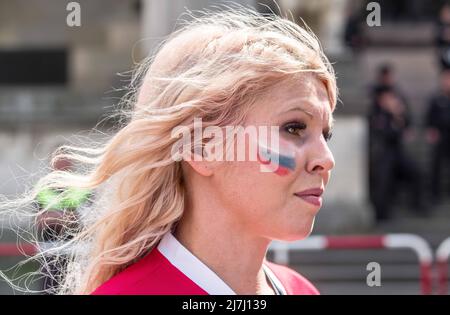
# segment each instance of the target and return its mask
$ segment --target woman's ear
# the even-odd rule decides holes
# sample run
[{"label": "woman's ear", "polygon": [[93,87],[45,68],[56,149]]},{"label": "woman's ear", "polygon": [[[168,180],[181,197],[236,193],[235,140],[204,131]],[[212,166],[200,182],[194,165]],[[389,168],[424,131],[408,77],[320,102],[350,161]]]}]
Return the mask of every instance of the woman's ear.
[{"label": "woman's ear", "polygon": [[208,177],[213,175],[214,171],[214,162],[207,161],[204,159],[197,161],[194,160],[196,159],[193,159],[185,161],[194,171],[203,176]]},{"label": "woman's ear", "polygon": [[182,154],[183,159],[194,171],[203,176],[208,177],[213,175],[216,168],[218,164],[218,160],[214,159],[214,155],[211,156],[211,152],[207,149],[206,150],[202,148],[202,149],[198,151],[188,152],[186,154]]}]

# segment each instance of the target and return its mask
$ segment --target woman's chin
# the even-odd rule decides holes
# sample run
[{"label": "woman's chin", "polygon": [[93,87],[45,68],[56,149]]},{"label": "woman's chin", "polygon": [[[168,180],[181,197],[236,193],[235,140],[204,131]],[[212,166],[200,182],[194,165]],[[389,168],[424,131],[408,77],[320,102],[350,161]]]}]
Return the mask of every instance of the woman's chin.
[{"label": "woman's chin", "polygon": [[296,241],[300,241],[310,236],[314,226],[314,217],[310,223],[304,223],[294,227],[286,228],[276,240],[290,242]]}]

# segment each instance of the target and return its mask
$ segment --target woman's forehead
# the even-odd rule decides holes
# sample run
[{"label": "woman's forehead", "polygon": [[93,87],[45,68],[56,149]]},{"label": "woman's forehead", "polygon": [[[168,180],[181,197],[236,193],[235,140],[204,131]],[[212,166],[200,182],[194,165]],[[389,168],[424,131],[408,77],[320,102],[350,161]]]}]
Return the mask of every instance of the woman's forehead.
[{"label": "woman's forehead", "polygon": [[287,112],[299,109],[303,110],[308,113],[321,119],[324,118],[328,120],[332,120],[332,111],[327,89],[324,83],[315,76],[313,75],[305,74],[302,78],[295,80],[289,80],[275,84],[258,100],[260,109],[272,115],[281,115]]},{"label": "woman's forehead", "polygon": [[291,79],[287,79],[281,82],[275,86],[270,93],[274,95],[278,98],[282,95],[284,99],[295,98],[313,98],[325,102],[325,101],[329,103],[328,91],[325,85],[315,74],[311,73],[305,73],[300,76],[296,76],[295,78]]}]

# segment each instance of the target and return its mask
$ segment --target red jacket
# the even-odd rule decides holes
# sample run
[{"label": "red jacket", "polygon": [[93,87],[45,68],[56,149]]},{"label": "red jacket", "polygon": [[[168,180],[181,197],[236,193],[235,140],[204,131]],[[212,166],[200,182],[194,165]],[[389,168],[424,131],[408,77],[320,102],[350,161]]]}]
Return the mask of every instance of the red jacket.
[{"label": "red jacket", "polygon": [[[163,238],[157,247],[144,257],[101,285],[91,294],[96,295],[215,295],[220,294],[229,295],[236,294],[217,275],[199,260],[174,238],[172,234],[168,233]],[[271,281],[283,294],[294,295],[315,295],[319,294],[318,290],[306,279],[301,275],[288,267],[265,261],[265,271]]]}]

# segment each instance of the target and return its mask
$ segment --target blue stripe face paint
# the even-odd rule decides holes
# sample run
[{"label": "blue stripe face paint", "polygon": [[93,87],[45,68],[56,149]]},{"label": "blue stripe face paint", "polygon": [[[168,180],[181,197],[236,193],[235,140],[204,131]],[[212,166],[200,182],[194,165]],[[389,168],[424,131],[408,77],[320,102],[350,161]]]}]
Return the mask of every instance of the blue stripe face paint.
[{"label": "blue stripe face paint", "polygon": [[280,176],[285,176],[294,171],[296,167],[295,155],[295,151],[292,145],[280,139],[279,144],[279,149],[277,150],[273,147],[268,147],[264,145],[260,142],[258,146],[258,160],[262,165],[267,166],[264,170],[266,172],[273,172]]}]

